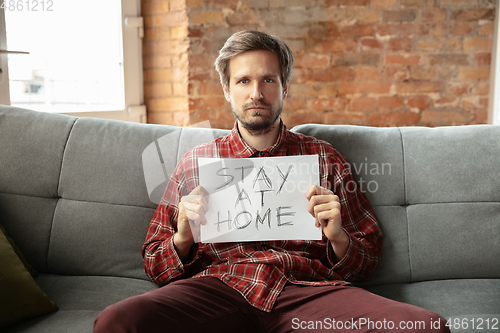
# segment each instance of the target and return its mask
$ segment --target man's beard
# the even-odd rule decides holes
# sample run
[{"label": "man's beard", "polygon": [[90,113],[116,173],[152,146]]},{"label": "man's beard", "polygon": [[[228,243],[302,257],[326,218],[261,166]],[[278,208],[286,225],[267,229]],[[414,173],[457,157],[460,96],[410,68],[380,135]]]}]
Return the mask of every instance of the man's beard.
[{"label": "man's beard", "polygon": [[[238,114],[235,110],[234,104],[232,106],[232,110],[235,117],[242,126],[251,134],[259,134],[266,133],[270,131],[277,120],[280,116],[283,108],[282,103],[278,109],[273,109],[271,104],[261,102],[259,103],[250,103],[244,104],[241,108],[243,116],[247,110],[254,107],[264,107],[272,111],[273,111],[270,116],[260,116],[260,121],[252,122],[248,122],[240,118]],[[259,110],[254,110],[252,116],[259,115]]]}]

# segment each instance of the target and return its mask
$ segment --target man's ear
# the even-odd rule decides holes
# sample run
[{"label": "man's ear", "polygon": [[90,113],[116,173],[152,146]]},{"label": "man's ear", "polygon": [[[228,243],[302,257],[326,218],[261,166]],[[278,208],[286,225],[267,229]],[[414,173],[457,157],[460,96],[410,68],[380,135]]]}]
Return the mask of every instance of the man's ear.
[{"label": "man's ear", "polygon": [[286,99],[288,94],[288,92],[289,84],[287,84],[284,89],[283,92],[283,99]]},{"label": "man's ear", "polygon": [[228,88],[224,85],[226,84],[221,83],[222,88],[224,93],[225,98],[230,104],[231,100],[231,99]]}]

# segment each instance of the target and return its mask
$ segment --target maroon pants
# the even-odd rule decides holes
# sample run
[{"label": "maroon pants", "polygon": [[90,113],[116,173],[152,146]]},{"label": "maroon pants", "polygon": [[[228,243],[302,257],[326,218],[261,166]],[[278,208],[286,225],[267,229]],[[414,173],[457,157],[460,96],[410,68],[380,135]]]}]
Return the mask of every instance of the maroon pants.
[{"label": "maroon pants", "polygon": [[390,300],[356,287],[334,286],[313,287],[287,284],[270,313],[261,311],[251,306],[239,293],[215,278],[206,277],[176,281],[156,290],[126,299],[105,309],[95,320],[94,333],[143,332],[195,332],[210,333],[239,332],[243,333],[270,332],[274,333],[311,331],[319,332],[449,332],[444,318],[434,312],[411,305]]}]

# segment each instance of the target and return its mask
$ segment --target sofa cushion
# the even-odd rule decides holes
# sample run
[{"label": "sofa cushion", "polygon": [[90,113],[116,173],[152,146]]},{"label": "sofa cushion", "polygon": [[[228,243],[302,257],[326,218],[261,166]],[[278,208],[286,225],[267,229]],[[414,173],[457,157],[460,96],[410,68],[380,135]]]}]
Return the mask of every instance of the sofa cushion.
[{"label": "sofa cushion", "polygon": [[[440,314],[446,318],[487,318],[500,317],[500,279],[454,279],[452,280],[441,280],[417,282],[406,284],[394,284],[374,286],[366,288],[370,291],[379,295],[402,302],[408,303],[434,311]],[[477,332],[489,331],[483,325],[483,330],[478,330]],[[452,332],[460,332],[460,330],[452,330]],[[472,330],[465,330],[469,332]]]},{"label": "sofa cushion", "polygon": [[154,208],[156,206],[148,200],[141,163],[141,155],[146,146],[163,133],[174,129],[170,126],[159,127],[117,121],[86,118],[79,118],[76,122],[68,139],[61,168],[59,193],[62,198],[72,200]]},{"label": "sofa cushion", "polygon": [[0,221],[3,223],[11,237],[16,240],[16,244],[20,249],[28,262],[39,272],[47,272],[47,256],[50,240],[50,236],[52,225],[52,221],[58,200],[54,198],[47,198],[15,194],[1,193],[0,189]]},{"label": "sofa cushion", "polygon": [[51,232],[50,245],[48,252],[48,266],[51,273],[71,275],[104,275],[147,279],[144,271],[141,251],[149,223],[154,213],[154,209],[141,207],[63,199],[59,199]]},{"label": "sofa cushion", "polygon": [[36,281],[59,306],[59,311],[24,322],[9,329],[6,333],[24,332],[41,333],[87,333],[92,332],[93,324],[99,313],[108,306],[118,302],[126,298],[153,290],[157,288],[155,284],[149,281],[128,278],[87,276],[62,276],[47,274],[40,274]]},{"label": "sofa cushion", "polygon": [[[141,251],[149,224],[157,204],[149,195],[147,187],[148,176],[152,170],[151,164],[159,161],[144,160],[144,152],[148,147],[152,148],[152,156],[162,153],[164,165],[159,167],[161,178],[159,184],[166,185],[164,181],[170,175],[163,175],[163,169],[172,170],[185,151],[193,146],[210,140],[227,132],[218,130],[181,128],[165,125],[155,125],[135,124],[117,121],[85,118],[79,118],[75,123],[69,136],[62,163],[59,190],[60,198],[54,213],[47,259],[49,272],[63,274],[88,275],[105,275],[147,279],[144,273]],[[164,187],[157,192],[163,194]]]},{"label": "sofa cushion", "polygon": [[9,144],[0,144],[0,169],[2,173],[0,180],[0,192],[35,196],[40,197],[57,197],[62,158],[68,137],[76,118],[57,114],[51,114],[12,107],[1,107],[0,112],[0,142]]},{"label": "sofa cushion", "polygon": [[500,265],[491,263],[498,262],[500,255],[499,241],[500,237],[500,202],[465,202],[463,203],[443,203],[412,205],[407,208],[408,222],[408,233],[411,268],[411,281],[418,281],[457,278],[500,278]]},{"label": "sofa cushion", "polygon": [[386,283],[403,283],[410,282],[411,273],[408,244],[408,235],[407,216],[405,202],[405,186],[403,150],[400,128],[375,128],[359,126],[338,125],[334,126],[327,125],[306,124],[294,127],[292,131],[315,137],[330,142],[333,147],[347,158],[351,166],[351,171],[360,185],[360,189],[365,192],[379,222],[384,236],[382,251],[382,258],[371,278],[362,285]]},{"label": "sofa cushion", "polygon": [[500,153],[498,155],[500,131],[500,126],[476,125],[472,126],[429,128],[401,128],[405,157],[406,198],[408,204],[424,204],[462,202],[500,202],[500,177],[497,177],[495,166],[500,165]]},{"label": "sofa cushion", "polygon": [[498,240],[500,236],[500,217],[498,213],[500,197],[500,178],[496,176],[494,166],[500,165],[499,145],[500,127],[483,125],[460,127],[422,128],[373,128],[358,126],[336,126],[307,124],[295,127],[293,131],[311,135],[329,142],[348,159],[355,177],[366,185],[373,183],[373,188],[365,187],[366,194],[373,208],[384,234],[382,259],[374,274],[367,283],[371,284],[415,282],[436,279],[475,278],[500,278],[500,265],[491,265],[500,255]]},{"label": "sofa cushion", "polygon": [[[228,131],[182,128],[166,125],[135,124],[117,121],[86,118],[79,118],[76,122],[68,139],[61,170],[59,193],[62,198],[81,201],[96,202],[154,208],[158,204],[149,200],[145,179],[145,172],[148,167],[148,161],[143,161],[143,152],[157,140],[162,151],[166,170],[172,170],[186,150],[194,146],[211,140],[215,137],[224,134]],[[199,135],[204,132],[208,135]]]},{"label": "sofa cushion", "polygon": [[400,128],[378,128],[358,126],[305,124],[294,127],[291,131],[315,137],[328,142],[350,162],[352,172],[359,185],[361,190],[365,192],[372,206],[394,206],[405,205],[404,170],[403,149]]},{"label": "sofa cushion", "polygon": [[383,242],[381,259],[377,266],[377,268],[371,277],[362,284],[365,285],[410,282],[411,276],[410,256],[408,244],[408,229],[406,221],[406,208],[398,206],[377,206],[372,208],[379,221],[393,221],[393,223],[381,223],[380,227],[384,236]]},{"label": "sofa cushion", "polygon": [[34,317],[57,310],[57,306],[40,288],[15,252],[4,232],[0,229],[0,327],[5,327],[13,324],[21,320]]},{"label": "sofa cushion", "polygon": [[469,278],[500,278],[500,265],[490,265],[500,257],[500,249],[498,241],[500,237],[500,190],[500,180],[496,168],[500,163],[499,146],[500,126],[477,125],[461,127],[420,128],[401,128],[405,165],[405,193],[407,204],[408,235],[411,270],[411,281],[420,281],[438,279]]}]

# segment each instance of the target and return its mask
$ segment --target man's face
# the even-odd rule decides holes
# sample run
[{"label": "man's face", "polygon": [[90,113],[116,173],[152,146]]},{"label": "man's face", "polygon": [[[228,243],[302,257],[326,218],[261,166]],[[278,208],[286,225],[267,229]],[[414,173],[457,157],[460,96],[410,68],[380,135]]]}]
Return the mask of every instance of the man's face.
[{"label": "man's face", "polygon": [[288,86],[283,89],[281,79],[281,74],[280,67],[277,55],[272,52],[264,50],[253,50],[241,54],[231,59],[230,64],[230,73],[229,90],[223,85],[224,94],[227,101],[231,103],[233,112],[239,124],[249,131],[264,131],[279,121],[279,117],[282,111],[283,104],[283,100],[286,96]]}]

